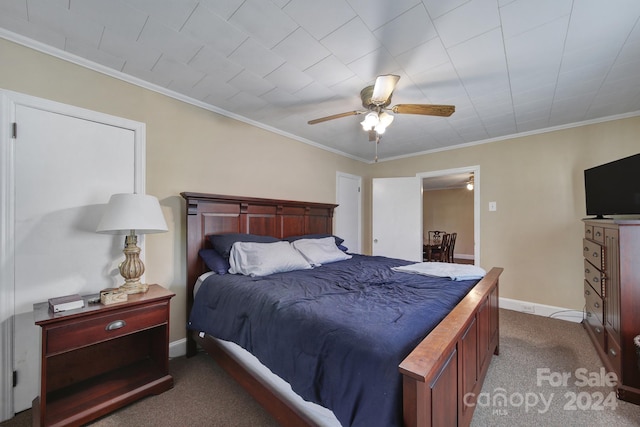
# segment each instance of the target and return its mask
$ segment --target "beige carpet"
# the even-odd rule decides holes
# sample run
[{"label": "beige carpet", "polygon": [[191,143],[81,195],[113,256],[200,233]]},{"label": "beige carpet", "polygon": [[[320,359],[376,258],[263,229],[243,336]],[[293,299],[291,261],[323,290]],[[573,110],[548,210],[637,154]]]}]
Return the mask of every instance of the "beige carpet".
[{"label": "beige carpet", "polygon": [[[607,382],[599,378],[602,365],[582,325],[574,323],[506,310],[500,310],[500,355],[493,358],[482,391],[483,404],[476,407],[472,423],[473,427],[488,426],[608,426],[612,427],[640,426],[640,406],[616,400],[611,387],[592,385]],[[506,406],[501,404],[500,396],[507,396]]]},{"label": "beige carpet", "polygon": [[[501,355],[493,358],[472,423],[473,427],[488,426],[640,426],[640,406],[606,398],[611,392],[611,387],[580,386],[580,378],[576,378],[576,369],[583,369],[586,376],[598,375],[601,364],[582,326],[578,324],[505,310],[501,310]],[[278,426],[273,419],[204,353],[190,359],[178,358],[171,361],[170,368],[175,381],[174,388],[158,396],[149,397],[120,410],[91,424],[92,427],[128,426],[226,426],[233,427]],[[31,411],[26,411],[0,425],[4,427],[25,427],[31,425]],[[564,385],[554,386],[544,378],[538,386],[538,369],[545,370],[551,380],[566,373],[571,375]],[[501,396],[506,398],[506,404],[501,405]]]}]

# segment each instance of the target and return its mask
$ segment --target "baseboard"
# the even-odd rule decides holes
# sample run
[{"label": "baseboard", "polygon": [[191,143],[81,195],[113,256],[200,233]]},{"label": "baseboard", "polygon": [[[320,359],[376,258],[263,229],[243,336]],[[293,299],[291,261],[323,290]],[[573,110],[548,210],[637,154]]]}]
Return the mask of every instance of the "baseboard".
[{"label": "baseboard", "polygon": [[500,308],[547,317],[555,318],[572,322],[579,323],[583,320],[583,315],[582,311],[575,310],[559,307],[523,301],[500,297],[499,300],[499,304]]},{"label": "baseboard", "polygon": [[183,356],[187,355],[186,354],[186,338],[183,338],[169,343],[169,359],[173,358]]}]

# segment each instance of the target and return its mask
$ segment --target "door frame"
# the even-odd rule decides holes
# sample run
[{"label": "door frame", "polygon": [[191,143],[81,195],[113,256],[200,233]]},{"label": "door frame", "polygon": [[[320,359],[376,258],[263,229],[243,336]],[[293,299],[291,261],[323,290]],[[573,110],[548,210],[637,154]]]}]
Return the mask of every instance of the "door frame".
[{"label": "door frame", "polygon": [[464,173],[473,173],[474,177],[474,257],[474,265],[480,266],[480,190],[481,186],[480,167],[479,165],[470,166],[450,169],[433,171],[417,173],[416,176],[422,179]]},{"label": "door frame", "polygon": [[[14,414],[14,401],[12,381],[14,365],[14,320],[15,278],[14,274],[15,220],[14,216],[15,202],[15,141],[12,127],[16,120],[15,114],[16,106],[20,105],[32,108],[131,130],[134,135],[134,192],[145,194],[145,151],[146,127],[144,123],[134,121],[11,91],[0,89],[0,296],[0,368],[0,421],[12,418]],[[143,247],[144,243],[142,240],[139,244]]]}]

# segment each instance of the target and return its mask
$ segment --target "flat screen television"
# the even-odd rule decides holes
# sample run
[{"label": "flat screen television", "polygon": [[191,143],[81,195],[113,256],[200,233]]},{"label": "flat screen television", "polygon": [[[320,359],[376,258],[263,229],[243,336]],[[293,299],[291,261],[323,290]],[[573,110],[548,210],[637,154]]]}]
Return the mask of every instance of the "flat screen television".
[{"label": "flat screen television", "polygon": [[632,156],[584,170],[586,206],[586,215],[594,215],[598,218],[602,218],[606,215],[640,215],[640,154]]}]

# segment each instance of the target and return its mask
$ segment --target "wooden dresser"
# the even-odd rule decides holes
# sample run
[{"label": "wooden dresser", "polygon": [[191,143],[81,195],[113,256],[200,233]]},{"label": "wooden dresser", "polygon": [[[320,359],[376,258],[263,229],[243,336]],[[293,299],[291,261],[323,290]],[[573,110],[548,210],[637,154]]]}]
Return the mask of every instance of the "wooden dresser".
[{"label": "wooden dresser", "polygon": [[640,371],[633,338],[640,334],[640,220],[586,220],[585,222],[585,237],[583,241],[584,269],[584,292],[586,303],[586,317],[583,323],[601,359],[608,370],[616,373],[618,377],[617,395],[622,400],[640,404]]}]

